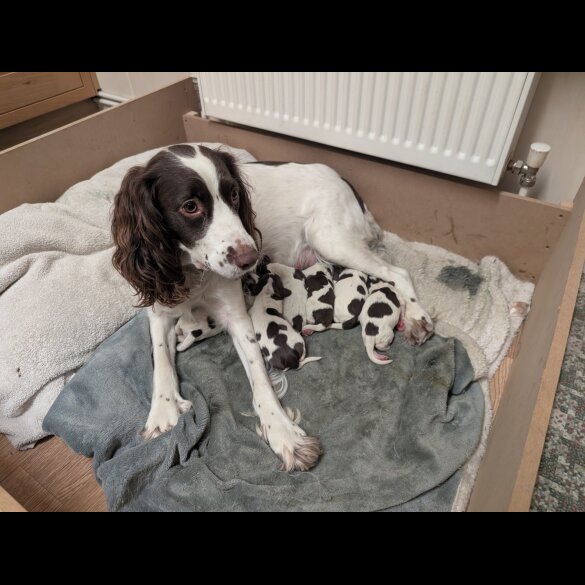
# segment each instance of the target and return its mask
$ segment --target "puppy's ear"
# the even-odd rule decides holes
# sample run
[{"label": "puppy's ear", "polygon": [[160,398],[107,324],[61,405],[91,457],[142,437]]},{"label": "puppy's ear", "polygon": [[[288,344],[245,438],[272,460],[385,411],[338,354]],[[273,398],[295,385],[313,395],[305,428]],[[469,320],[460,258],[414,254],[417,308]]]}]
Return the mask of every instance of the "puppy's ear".
[{"label": "puppy's ear", "polygon": [[244,180],[240,172],[238,164],[234,156],[227,152],[219,150],[216,153],[221,156],[228,170],[238,186],[239,200],[238,214],[243,225],[246,230],[253,238],[259,250],[262,244],[262,234],[256,227],[254,222],[256,215],[252,207],[249,191],[249,187]]},{"label": "puppy's ear", "polygon": [[139,296],[138,307],[146,307],[158,302],[163,305],[173,306],[185,300],[189,293],[181,265],[180,252],[166,226],[162,215],[157,206],[155,187],[156,177],[151,176],[145,167],[133,167],[128,171],[114,200],[112,224],[112,233],[116,249],[113,256],[113,265],[131,284]]}]

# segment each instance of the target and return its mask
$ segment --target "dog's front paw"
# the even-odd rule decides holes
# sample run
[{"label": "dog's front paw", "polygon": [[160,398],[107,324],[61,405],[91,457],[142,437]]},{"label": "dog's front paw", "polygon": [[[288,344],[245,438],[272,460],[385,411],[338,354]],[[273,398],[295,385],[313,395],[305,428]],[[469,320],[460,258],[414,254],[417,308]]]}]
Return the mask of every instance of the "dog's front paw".
[{"label": "dog's front paw", "polygon": [[153,439],[170,430],[176,425],[180,415],[189,410],[192,406],[191,402],[183,399],[179,396],[175,397],[165,397],[161,395],[152,406],[146,423],[144,428],[140,434],[146,440]]},{"label": "dog's front paw", "polygon": [[409,345],[421,345],[431,337],[434,330],[434,326],[431,318],[427,311],[417,302],[409,301],[405,304],[403,322],[405,339]]},{"label": "dog's front paw", "polygon": [[260,426],[260,434],[281,460],[280,470],[291,472],[296,470],[305,471],[315,466],[322,452],[318,438],[307,436],[304,430],[295,423],[283,412],[276,412],[268,417]]}]

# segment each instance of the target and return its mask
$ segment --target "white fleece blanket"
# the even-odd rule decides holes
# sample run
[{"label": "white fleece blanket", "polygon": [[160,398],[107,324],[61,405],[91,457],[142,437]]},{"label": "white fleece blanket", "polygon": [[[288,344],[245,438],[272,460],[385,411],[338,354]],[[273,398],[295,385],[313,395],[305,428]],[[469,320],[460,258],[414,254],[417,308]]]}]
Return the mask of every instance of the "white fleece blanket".
[{"label": "white fleece blanket", "polygon": [[[160,149],[154,149],[122,160],[88,180],[74,185],[54,203],[23,205],[0,216],[0,424],[0,429],[18,449],[30,447],[45,435],[41,426],[44,416],[67,381],[87,360],[95,348],[135,314],[133,290],[111,265],[113,248],[110,232],[110,207],[125,173],[131,166],[144,163]],[[387,231],[383,251],[395,263],[408,269],[413,276],[421,302],[434,310],[438,334],[458,337],[467,349],[478,378],[494,371],[523,319],[510,312],[510,302],[530,302],[533,284],[519,282],[496,257],[484,258],[479,265],[436,246],[406,242]],[[240,160],[255,160],[247,151],[231,149]]]},{"label": "white fleece blanket", "polygon": [[[133,290],[114,269],[111,262],[113,248],[110,230],[110,207],[125,173],[132,165],[144,163],[160,149],[155,149],[123,160],[87,180],[74,185],[55,203],[24,204],[0,216],[0,432],[5,434],[15,447],[28,448],[45,435],[41,426],[47,411],[72,374],[85,363],[95,348],[135,314]],[[232,150],[244,160],[254,160],[247,152]]]}]

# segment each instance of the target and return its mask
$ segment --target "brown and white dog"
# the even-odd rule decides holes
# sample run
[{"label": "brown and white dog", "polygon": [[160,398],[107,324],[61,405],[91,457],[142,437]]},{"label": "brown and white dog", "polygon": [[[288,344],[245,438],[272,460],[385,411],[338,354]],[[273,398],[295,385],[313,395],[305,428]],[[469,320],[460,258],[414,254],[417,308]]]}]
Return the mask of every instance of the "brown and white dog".
[{"label": "brown and white dog", "polygon": [[[172,428],[191,404],[180,396],[175,363],[176,341],[175,322],[188,308],[201,307],[230,335],[249,378],[255,411],[263,428],[269,429],[266,439],[287,470],[305,470],[315,465],[321,452],[319,440],[309,436],[287,416],[273,390],[246,306],[240,278],[256,265],[262,240],[263,251],[275,262],[293,266],[308,249],[327,262],[357,269],[386,281],[393,281],[404,305],[405,338],[413,344],[423,343],[433,332],[432,320],[420,304],[409,301],[416,296],[408,273],[384,260],[372,250],[372,245],[381,235],[381,230],[355,191],[332,169],[322,164],[268,163],[239,164],[230,153],[199,146],[182,144],[169,147],[159,152],[144,166],[133,167],[128,172],[114,201],[112,232],[116,247],[113,264],[138,292],[140,306],[148,307],[154,366],[152,405],[143,433],[146,438],[154,437]],[[200,272],[199,277],[187,284],[186,273],[194,265]]]}]

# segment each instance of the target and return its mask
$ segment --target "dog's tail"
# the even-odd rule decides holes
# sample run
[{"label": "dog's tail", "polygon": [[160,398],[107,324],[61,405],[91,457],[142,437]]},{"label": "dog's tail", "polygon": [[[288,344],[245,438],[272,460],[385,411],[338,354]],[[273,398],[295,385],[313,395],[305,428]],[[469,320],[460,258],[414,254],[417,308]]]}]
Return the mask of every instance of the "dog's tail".
[{"label": "dog's tail", "polygon": [[312,356],[314,357],[307,357],[300,361],[297,369],[301,369],[304,365],[311,362],[318,361],[322,359],[322,357],[318,357]]},{"label": "dog's tail", "polygon": [[370,360],[376,364],[381,365],[386,365],[390,364],[392,360],[387,356],[383,354],[380,354],[375,351],[375,337],[362,332],[362,336],[365,348],[367,353]]},{"label": "dog's tail", "polygon": [[288,381],[284,372],[273,368],[271,368],[268,372],[273,388],[278,398],[281,399],[286,393],[288,389]]}]

